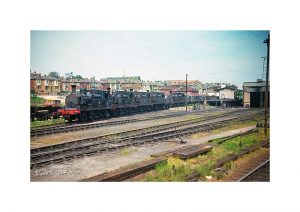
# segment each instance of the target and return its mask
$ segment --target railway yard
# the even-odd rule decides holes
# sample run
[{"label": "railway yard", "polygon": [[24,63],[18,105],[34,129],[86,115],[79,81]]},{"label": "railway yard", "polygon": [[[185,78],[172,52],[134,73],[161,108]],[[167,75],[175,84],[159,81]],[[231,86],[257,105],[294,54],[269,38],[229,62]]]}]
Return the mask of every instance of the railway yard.
[{"label": "railway yard", "polygon": [[263,135],[263,128],[259,127],[262,122],[264,111],[259,109],[231,108],[222,108],[212,107],[208,109],[186,111],[184,107],[107,119],[81,123],[63,123],[55,125],[31,128],[30,161],[31,181],[139,181],[143,182],[152,181],[207,181],[212,182],[235,181],[270,181],[269,152],[269,138]]}]

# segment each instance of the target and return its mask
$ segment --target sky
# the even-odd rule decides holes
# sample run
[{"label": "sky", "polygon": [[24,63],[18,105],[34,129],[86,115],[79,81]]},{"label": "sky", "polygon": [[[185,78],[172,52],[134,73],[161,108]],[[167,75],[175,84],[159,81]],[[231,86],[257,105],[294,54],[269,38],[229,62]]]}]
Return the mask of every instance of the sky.
[{"label": "sky", "polygon": [[62,77],[67,73],[72,72],[76,75],[79,74],[85,77],[90,77],[94,76],[98,79],[109,77],[132,76],[141,76],[142,80],[185,80],[185,74],[188,74],[188,79],[204,82],[222,82],[235,84],[241,89],[243,82],[255,81],[262,78],[263,68],[263,61],[262,57],[267,55],[267,47],[263,42],[267,37],[270,31],[31,31],[31,41],[30,45],[31,57],[31,71],[35,71],[39,73],[46,74],[53,71],[59,72]]}]

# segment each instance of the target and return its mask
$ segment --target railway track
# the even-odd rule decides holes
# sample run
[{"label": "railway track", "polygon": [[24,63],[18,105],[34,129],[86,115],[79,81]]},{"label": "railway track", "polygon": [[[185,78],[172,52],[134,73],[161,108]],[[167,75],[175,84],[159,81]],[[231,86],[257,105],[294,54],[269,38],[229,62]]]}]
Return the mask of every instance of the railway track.
[{"label": "railway track", "polygon": [[[75,140],[59,144],[56,144],[38,148],[31,149],[31,154],[38,152],[41,152],[56,149],[68,147],[69,148],[74,145],[77,145],[83,143],[87,144],[91,142],[102,140],[113,139],[115,140],[120,137],[132,136],[144,134],[148,132],[152,132],[164,130],[189,124],[201,122],[206,121],[211,119],[222,118],[230,115],[232,113],[227,113],[225,114],[211,115],[184,121],[179,121],[171,123],[153,126],[134,130],[126,131],[104,135]],[[235,115],[239,115],[241,113],[237,111]]]},{"label": "railway track", "polygon": [[[258,145],[254,145],[249,147],[245,149],[241,152],[236,154],[232,154],[228,155],[223,158],[219,159],[211,168],[212,169],[216,169],[221,168],[224,164],[228,162],[233,161],[261,147],[269,147],[269,143],[268,141],[264,141]],[[245,171],[242,172],[238,171],[237,174],[239,177],[234,176],[233,179],[227,180],[225,180],[229,182],[242,181],[251,181],[246,179],[253,173],[254,175],[256,171],[264,162],[269,161],[269,158],[262,158],[261,161],[263,161],[259,166],[251,169],[248,169],[245,173]],[[199,181],[199,176],[200,176],[199,172],[194,172],[191,174],[186,176],[184,180],[191,182],[195,182]],[[254,181],[268,181],[270,180],[266,180],[267,176],[262,176],[266,179],[264,180],[259,180],[256,177]],[[269,169],[266,173],[264,174],[269,174]],[[214,145],[218,145],[221,143],[218,143]],[[260,179],[262,178],[260,175]]]},{"label": "railway track", "polygon": [[[125,124],[143,121],[159,119],[164,118],[169,118],[183,116],[191,114],[195,114],[200,115],[198,111],[187,112],[181,112],[173,114],[161,115],[155,116],[151,116],[144,118],[140,118],[126,119],[114,121],[104,122],[86,123],[80,124],[82,123],[64,124],[47,127],[43,127],[38,129],[32,129],[31,132],[31,137],[36,137],[55,134],[61,133],[65,133],[75,131],[91,129],[109,126],[112,126]],[[232,112],[227,112],[229,113],[233,113],[237,111],[230,111]]]},{"label": "railway track", "polygon": [[256,167],[247,173],[237,181],[240,182],[269,182],[270,180],[270,159],[266,160]]},{"label": "railway track", "polygon": [[[140,118],[126,119],[114,121],[104,122],[84,123],[62,124],[48,127],[44,127],[37,129],[32,129],[31,132],[31,137],[36,137],[55,134],[62,133],[70,132],[74,131],[90,129],[103,127],[110,126],[120,125],[124,124],[151,120],[163,118],[169,118],[182,116],[187,115],[187,113],[181,113],[163,115],[155,116],[151,116],[144,118]],[[198,112],[192,111],[194,112],[189,112],[188,114],[199,114],[199,112]]]},{"label": "railway track", "polygon": [[128,135],[124,134],[123,137],[116,139],[108,139],[109,137],[102,136],[102,139],[98,137],[95,137],[90,140],[86,139],[79,140],[69,143],[53,145],[52,147],[44,147],[31,150],[31,168],[35,167],[39,167],[53,163],[57,163],[70,160],[88,155],[92,155],[108,151],[112,151],[126,147],[132,146],[136,146],[155,142],[168,140],[177,137],[182,137],[196,133],[205,131],[209,131],[226,126],[229,123],[233,121],[245,121],[253,118],[253,114],[249,114],[239,117],[225,117],[212,120],[203,123],[203,120],[196,120],[181,122],[165,125],[153,127],[153,128],[146,131],[141,130],[136,132],[135,134]]}]

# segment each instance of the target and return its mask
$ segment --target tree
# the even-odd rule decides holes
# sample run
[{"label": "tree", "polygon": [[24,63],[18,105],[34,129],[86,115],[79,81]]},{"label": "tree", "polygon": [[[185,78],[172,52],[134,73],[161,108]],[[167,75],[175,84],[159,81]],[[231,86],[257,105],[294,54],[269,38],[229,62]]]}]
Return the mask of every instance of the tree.
[{"label": "tree", "polygon": [[48,76],[58,78],[60,77],[60,74],[57,72],[50,72],[48,75]]},{"label": "tree", "polygon": [[76,75],[75,78],[75,79],[80,80],[84,78],[80,75]]},{"label": "tree", "polygon": [[66,79],[73,79],[74,77],[74,73],[72,72],[68,73],[65,74]]}]

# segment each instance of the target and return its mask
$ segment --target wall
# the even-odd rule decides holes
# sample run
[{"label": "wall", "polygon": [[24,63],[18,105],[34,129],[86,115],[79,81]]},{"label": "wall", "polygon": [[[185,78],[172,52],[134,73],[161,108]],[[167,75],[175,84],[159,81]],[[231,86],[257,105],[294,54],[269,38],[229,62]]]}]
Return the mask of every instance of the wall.
[{"label": "wall", "polygon": [[42,79],[39,81],[41,82],[40,85],[37,85],[37,80],[33,79],[31,79],[31,90],[33,90],[38,94],[49,94],[54,95],[58,94],[61,90],[61,83],[58,79],[57,82],[59,84],[55,85],[55,80],[48,80],[48,85],[46,85],[46,80]]},{"label": "wall", "polygon": [[250,107],[250,93],[248,92],[244,92],[243,95],[243,103],[244,101],[243,106],[246,107]]},{"label": "wall", "polygon": [[234,99],[234,90],[228,89],[223,89],[219,91],[219,96],[221,100],[221,98],[224,99],[222,98],[230,99]]}]

